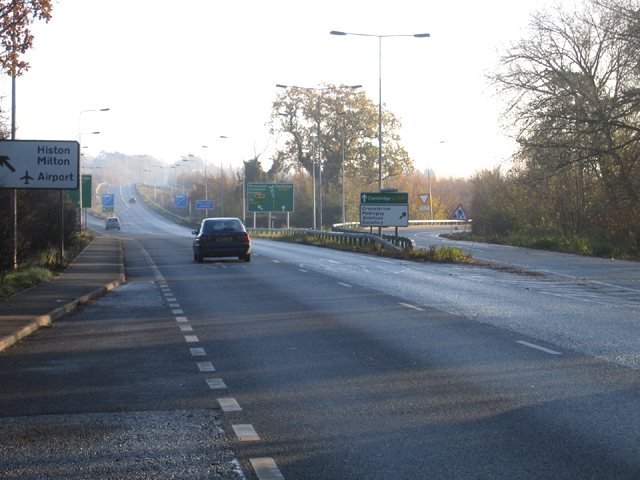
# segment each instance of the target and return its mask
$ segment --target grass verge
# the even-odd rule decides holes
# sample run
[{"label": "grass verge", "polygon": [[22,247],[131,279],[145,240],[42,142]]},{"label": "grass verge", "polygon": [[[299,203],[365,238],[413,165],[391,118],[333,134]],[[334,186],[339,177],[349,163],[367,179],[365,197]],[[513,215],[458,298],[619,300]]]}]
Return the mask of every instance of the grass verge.
[{"label": "grass verge", "polygon": [[407,249],[399,251],[391,250],[383,247],[377,244],[365,247],[352,246],[337,242],[318,238],[312,235],[302,232],[290,233],[279,233],[259,232],[255,231],[250,234],[253,237],[285,242],[302,244],[347,251],[363,253],[416,262],[451,263],[480,264],[473,260],[471,254],[466,254],[457,247],[445,246],[438,247],[432,246],[427,249]]},{"label": "grass verge", "polygon": [[533,249],[593,256],[607,258],[613,258],[631,260],[640,260],[640,255],[637,253],[630,252],[606,243],[597,241],[591,241],[581,238],[545,235],[544,236],[512,235],[501,236],[495,235],[484,237],[467,232],[442,235],[448,238],[456,240],[487,243],[516,246]]},{"label": "grass verge", "polygon": [[76,233],[71,243],[66,250],[62,264],[59,261],[59,249],[53,247],[32,256],[24,260],[19,266],[18,270],[11,270],[0,273],[0,301],[6,300],[9,296],[42,283],[48,282],[63,272],[69,265],[86,247],[93,240],[94,236],[91,232]]}]

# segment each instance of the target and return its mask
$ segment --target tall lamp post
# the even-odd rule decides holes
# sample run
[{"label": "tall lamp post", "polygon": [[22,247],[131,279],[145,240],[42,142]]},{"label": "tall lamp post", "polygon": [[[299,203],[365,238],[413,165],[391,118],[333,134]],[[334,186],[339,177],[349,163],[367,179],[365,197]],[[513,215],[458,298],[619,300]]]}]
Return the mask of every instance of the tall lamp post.
[{"label": "tall lamp post", "polygon": [[[207,157],[203,158],[204,166],[204,174],[205,194],[205,201],[208,201],[208,187],[207,166],[207,162],[206,158]],[[208,208],[205,208],[205,218],[208,218]],[[203,149],[207,149],[209,147],[207,146],[202,146]]]},{"label": "tall lamp post", "polygon": [[[430,33],[426,33],[403,35],[379,35],[371,34],[353,33],[338,31],[330,31],[330,35],[336,35],[340,36],[351,35],[373,37],[377,37],[379,40],[379,123],[379,136],[378,134],[379,144],[378,166],[379,172],[379,190],[382,191],[382,74],[382,54],[381,50],[382,42],[382,38],[393,37],[408,37],[423,38],[430,37]],[[379,235],[383,229],[379,228]]]},{"label": "tall lamp post", "polygon": [[[320,144],[320,126],[321,114],[320,105],[321,93],[326,90],[334,90],[340,88],[356,89],[363,87],[361,85],[330,87],[303,87],[278,84],[275,87],[282,88],[291,88],[303,90],[313,90],[317,92],[317,160],[319,175],[319,205],[320,229],[322,229],[322,170]],[[316,189],[315,174],[316,166],[313,165],[312,179],[313,197],[313,228],[317,230],[318,228],[316,217]]]},{"label": "tall lamp post", "polygon": [[[192,160],[187,158],[188,159],[183,159],[184,162],[194,162],[196,165],[196,169],[195,184],[197,185],[198,166],[198,162],[196,160]],[[192,157],[194,156],[190,154],[188,156]]]},{"label": "tall lamp post", "polygon": [[[90,112],[100,112],[109,111],[109,108],[104,108],[102,109],[84,110],[79,113],[78,131],[78,135],[80,146],[82,143],[82,124],[81,122],[82,118],[82,114]],[[82,212],[82,183],[80,180],[79,185],[79,204],[80,212]],[[80,221],[80,229],[82,230],[83,223],[82,220],[82,213],[80,216],[81,220]],[[79,169],[81,172],[81,158],[79,158]],[[100,133],[98,132],[92,132],[95,133]]]},{"label": "tall lamp post", "polygon": [[[81,231],[84,223],[86,229],[87,221],[87,212],[85,207],[84,212],[83,216],[82,195],[82,178],[80,178],[79,187],[79,198],[80,222]],[[82,141],[82,135],[88,135],[86,134],[96,135],[101,133],[99,132],[79,132],[77,137],[80,145]],[[82,170],[82,159],[83,153],[80,153],[79,161],[79,165]],[[83,148],[87,148],[83,146],[80,150],[80,152]],[[84,216],[84,222],[82,221]]]},{"label": "tall lamp post", "polygon": [[[431,177],[430,162],[428,162],[428,179],[429,199],[430,219],[432,222],[433,218],[433,204],[431,188]],[[445,143],[444,139],[443,141],[437,143],[441,144]]]},{"label": "tall lamp post", "polygon": [[[205,158],[203,159],[204,163],[204,168],[205,196],[205,200],[208,200],[208,188],[207,167],[207,159]],[[218,137],[221,139],[226,139],[229,137],[222,135]],[[205,216],[208,217],[208,209],[205,209]],[[203,149],[208,149],[208,146],[202,146]]]},{"label": "tall lamp post", "polygon": [[346,222],[346,212],[345,189],[345,141],[347,134],[356,132],[360,133],[364,131],[364,129],[354,129],[356,130],[343,131],[342,136],[342,197],[342,217],[343,229]]},{"label": "tall lamp post", "polygon": [[[181,185],[182,183],[182,193],[183,195],[185,191],[185,187],[184,174],[182,170],[180,172],[182,179]],[[187,170],[190,174],[188,165],[184,165],[177,163],[173,167],[187,168]],[[177,189],[177,184],[176,185],[176,191]],[[176,181],[177,182],[177,178]]]}]

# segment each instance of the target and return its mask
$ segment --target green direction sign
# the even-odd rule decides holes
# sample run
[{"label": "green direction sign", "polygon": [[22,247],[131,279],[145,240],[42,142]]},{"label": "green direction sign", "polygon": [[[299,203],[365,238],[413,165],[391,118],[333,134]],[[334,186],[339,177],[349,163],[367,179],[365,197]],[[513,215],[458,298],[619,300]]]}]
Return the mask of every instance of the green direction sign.
[{"label": "green direction sign", "polygon": [[408,227],[408,193],[404,192],[362,192],[360,195],[361,202],[360,207],[361,212],[360,217],[360,222],[361,226],[370,227]]},{"label": "green direction sign", "polygon": [[[91,208],[93,195],[92,194],[92,175],[81,175],[82,187],[82,204],[83,208]],[[79,206],[79,188],[74,190],[67,190],[67,195],[70,200],[77,206]]]},{"label": "green direction sign", "polygon": [[248,183],[247,187],[248,209],[249,212],[294,212],[294,204],[293,183]]},{"label": "green direction sign", "polygon": [[362,192],[360,195],[361,204],[386,205],[408,205],[408,193],[404,192]]}]

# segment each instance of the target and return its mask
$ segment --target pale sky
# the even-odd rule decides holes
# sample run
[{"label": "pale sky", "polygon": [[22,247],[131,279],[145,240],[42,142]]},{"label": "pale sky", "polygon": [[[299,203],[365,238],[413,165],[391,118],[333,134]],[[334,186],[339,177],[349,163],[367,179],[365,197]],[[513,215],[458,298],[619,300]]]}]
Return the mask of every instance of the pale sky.
[{"label": "pale sky", "polygon": [[[403,123],[402,142],[420,170],[430,165],[437,175],[469,176],[478,168],[495,166],[511,155],[513,146],[499,126],[501,106],[482,75],[496,63],[496,48],[522,36],[531,12],[545,1],[465,0],[454,2],[415,0],[374,1],[330,0],[311,2],[301,0],[259,1],[185,0],[57,0],[50,23],[38,22],[33,28],[35,47],[25,56],[32,68],[17,80],[17,139],[76,140],[81,130],[84,155],[95,156],[102,151],[151,156],[170,164],[189,154],[206,157],[209,162],[240,166],[242,160],[273,146],[266,125],[279,83],[315,88],[322,83],[361,84],[368,97],[378,103],[379,53],[378,38],[329,35],[331,30],[378,35],[430,33],[430,38],[387,38],[382,40],[382,101]],[[0,81],[6,112],[10,107],[10,79],[4,76]],[[108,108],[109,112],[79,112]],[[99,130],[99,135],[83,134]]]}]

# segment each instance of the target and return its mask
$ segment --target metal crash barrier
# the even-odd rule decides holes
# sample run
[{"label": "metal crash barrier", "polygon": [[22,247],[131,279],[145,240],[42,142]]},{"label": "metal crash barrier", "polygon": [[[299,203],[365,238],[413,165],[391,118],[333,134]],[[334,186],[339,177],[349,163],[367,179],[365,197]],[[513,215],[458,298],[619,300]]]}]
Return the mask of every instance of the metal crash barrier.
[{"label": "metal crash barrier", "polygon": [[366,247],[374,244],[378,244],[391,250],[401,251],[403,247],[398,247],[385,238],[380,238],[379,236],[360,232],[333,232],[304,229],[277,229],[255,228],[248,228],[249,231],[263,232],[275,234],[287,234],[296,233],[310,235],[323,240],[332,241],[350,246]]}]

